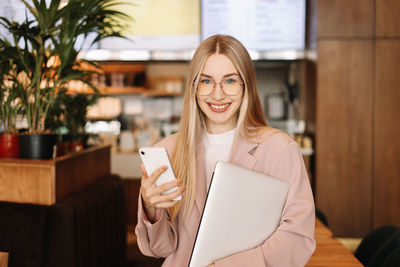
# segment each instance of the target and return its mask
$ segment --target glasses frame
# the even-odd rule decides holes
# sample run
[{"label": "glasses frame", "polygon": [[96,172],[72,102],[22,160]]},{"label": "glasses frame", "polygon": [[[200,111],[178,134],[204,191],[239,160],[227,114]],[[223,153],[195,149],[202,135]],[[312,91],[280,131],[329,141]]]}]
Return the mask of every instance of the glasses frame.
[{"label": "glasses frame", "polygon": [[[231,95],[233,94],[228,94],[224,91],[223,82],[233,77],[231,76],[223,79],[219,82],[217,82],[211,77],[206,77],[206,78],[211,80],[213,85],[213,89],[211,90],[209,94],[200,94],[199,91],[200,82],[202,78],[200,77],[196,90],[200,97],[201,96],[208,96],[212,94],[215,90],[218,84],[219,84],[220,87],[223,93],[228,96],[235,96],[239,94],[241,92],[239,91],[238,93]],[[238,78],[241,87],[242,85],[242,90],[243,88],[244,83],[243,81],[239,75],[237,75],[239,79]]]}]

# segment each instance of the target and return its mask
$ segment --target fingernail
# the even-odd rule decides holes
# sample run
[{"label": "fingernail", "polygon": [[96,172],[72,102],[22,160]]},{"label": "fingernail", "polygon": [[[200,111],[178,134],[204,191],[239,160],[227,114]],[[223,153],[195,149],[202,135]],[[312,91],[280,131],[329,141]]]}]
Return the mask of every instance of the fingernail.
[{"label": "fingernail", "polygon": [[165,170],[167,169],[167,166],[162,166],[162,169]]}]

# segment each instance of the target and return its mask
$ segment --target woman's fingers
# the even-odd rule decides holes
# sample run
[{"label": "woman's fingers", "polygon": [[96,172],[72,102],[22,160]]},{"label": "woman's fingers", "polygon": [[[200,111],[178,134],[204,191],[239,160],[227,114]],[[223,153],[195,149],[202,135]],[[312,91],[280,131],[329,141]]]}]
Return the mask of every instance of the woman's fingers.
[{"label": "woman's fingers", "polygon": [[166,166],[162,166],[157,169],[149,176],[147,176],[147,174],[143,166],[142,164],[142,171],[143,175],[141,181],[142,189],[149,192],[146,192],[152,195],[159,194],[160,194],[172,188],[180,185],[182,181],[179,179],[174,179],[173,181],[162,184],[158,186],[155,186],[155,182],[159,177],[167,168]]},{"label": "woman's fingers", "polygon": [[148,178],[148,175],[143,163],[141,163],[142,178],[145,177],[143,178]]},{"label": "woman's fingers", "polygon": [[142,179],[142,185],[143,183],[144,182],[151,185],[155,183],[155,182],[159,177],[161,174],[167,170],[167,166],[163,165],[156,169],[153,173],[148,176],[146,171],[145,170],[143,164],[142,166],[142,174],[144,175],[141,177],[145,179]]},{"label": "woman's fingers", "polygon": [[[143,164],[141,164],[142,174],[141,187],[141,191],[142,197],[144,201],[147,206],[162,208],[166,208],[171,207],[175,205],[177,201],[172,200],[184,193],[185,187],[180,184],[182,184],[182,180],[178,179],[158,186],[155,185],[155,182],[164,171],[167,170],[167,166],[162,166],[157,169],[149,176],[146,171]],[[171,193],[165,194],[163,193],[175,187],[178,189]]]},{"label": "woman's fingers", "polygon": [[185,191],[185,187],[184,186],[180,186],[177,190],[171,193],[167,194],[157,194],[150,197],[149,197],[148,201],[151,206],[158,207],[163,207],[164,203],[175,202],[170,204],[174,205],[177,202],[172,199],[174,199],[179,196]]},{"label": "woman's fingers", "polygon": [[161,208],[169,208],[174,206],[177,202],[178,201],[167,201],[169,202],[156,203],[158,204],[154,207]]},{"label": "woman's fingers", "polygon": [[157,194],[161,194],[169,190],[170,189],[178,186],[181,185],[182,181],[179,179],[175,179],[174,181],[168,182],[161,185],[155,187],[154,193]]}]

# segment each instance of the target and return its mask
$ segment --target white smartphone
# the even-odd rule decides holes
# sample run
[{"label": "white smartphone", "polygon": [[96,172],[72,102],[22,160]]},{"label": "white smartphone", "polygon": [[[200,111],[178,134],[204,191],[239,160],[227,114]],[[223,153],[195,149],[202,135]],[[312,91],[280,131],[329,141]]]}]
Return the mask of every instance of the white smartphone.
[{"label": "white smartphone", "polygon": [[[175,175],[166,150],[164,147],[143,147],[139,149],[139,154],[146,170],[147,174],[150,175],[158,168],[161,166],[165,165],[169,168],[164,172],[162,173],[155,183],[157,187],[158,186],[176,179]],[[162,193],[165,194],[172,193],[178,189],[178,187],[174,187]],[[180,200],[182,199],[181,195],[173,199],[176,200]]]}]

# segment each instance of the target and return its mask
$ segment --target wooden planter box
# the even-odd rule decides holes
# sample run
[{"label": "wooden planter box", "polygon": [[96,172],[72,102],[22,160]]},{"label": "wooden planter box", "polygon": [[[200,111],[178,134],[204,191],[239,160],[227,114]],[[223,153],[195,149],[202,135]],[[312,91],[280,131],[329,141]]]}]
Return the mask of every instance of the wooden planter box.
[{"label": "wooden planter box", "polygon": [[29,203],[47,205],[51,205],[62,200],[71,194],[81,189],[87,185],[102,177],[110,174],[110,145],[101,145],[84,150],[80,152],[70,154],[50,160],[10,159],[0,159],[0,201],[5,201],[23,203]]}]

